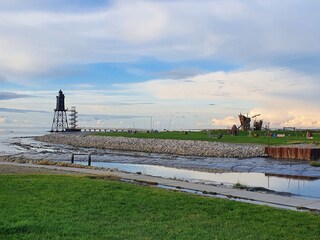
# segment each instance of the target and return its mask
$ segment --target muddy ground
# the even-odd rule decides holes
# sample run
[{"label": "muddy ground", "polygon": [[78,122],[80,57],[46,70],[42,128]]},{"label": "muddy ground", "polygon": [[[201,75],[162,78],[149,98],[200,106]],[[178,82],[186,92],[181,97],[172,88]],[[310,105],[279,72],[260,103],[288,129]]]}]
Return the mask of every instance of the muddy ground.
[{"label": "muddy ground", "polygon": [[41,168],[26,167],[22,166],[4,165],[0,164],[0,175],[9,174],[81,174],[79,173],[72,172],[66,171],[56,170]]}]

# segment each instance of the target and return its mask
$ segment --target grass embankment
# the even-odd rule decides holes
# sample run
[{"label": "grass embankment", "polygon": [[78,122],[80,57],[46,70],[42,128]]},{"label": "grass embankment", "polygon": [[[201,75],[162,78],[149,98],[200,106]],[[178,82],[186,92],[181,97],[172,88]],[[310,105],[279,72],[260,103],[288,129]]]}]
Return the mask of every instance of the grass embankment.
[{"label": "grass embankment", "polygon": [[111,180],[93,179],[88,177],[70,176],[28,175],[0,175],[0,182],[0,239],[140,239],[265,239],[320,239],[320,216],[310,213],[289,211],[219,199],[196,196],[178,192],[173,192],[151,187],[141,186]]},{"label": "grass embankment", "polygon": [[[136,133],[120,132],[103,132],[93,133],[93,135],[102,136],[118,136],[129,137],[144,138],[167,139],[190,140],[212,141],[234,143],[249,143],[271,145],[294,144],[303,143],[307,143],[320,144],[320,132],[313,132],[313,139],[306,139],[306,131],[270,131],[270,135],[267,137],[267,131],[261,131],[251,132],[251,136],[248,131],[240,131],[238,136],[229,135],[228,130],[212,130],[209,132],[203,131],[199,132],[171,131],[173,132],[146,133],[140,132]],[[274,133],[277,134],[285,134],[285,137],[280,137],[276,138],[272,137]],[[222,138],[218,139],[218,134],[223,134]]]}]

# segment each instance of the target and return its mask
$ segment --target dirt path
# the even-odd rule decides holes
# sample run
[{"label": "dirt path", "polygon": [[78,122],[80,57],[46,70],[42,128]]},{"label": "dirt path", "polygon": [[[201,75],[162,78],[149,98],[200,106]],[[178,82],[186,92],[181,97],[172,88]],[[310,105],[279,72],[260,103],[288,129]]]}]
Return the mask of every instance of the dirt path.
[{"label": "dirt path", "polygon": [[15,165],[4,165],[0,164],[0,175],[7,174],[82,174],[80,173],[79,173],[68,171],[59,170],[43,168],[35,167],[13,166]]}]

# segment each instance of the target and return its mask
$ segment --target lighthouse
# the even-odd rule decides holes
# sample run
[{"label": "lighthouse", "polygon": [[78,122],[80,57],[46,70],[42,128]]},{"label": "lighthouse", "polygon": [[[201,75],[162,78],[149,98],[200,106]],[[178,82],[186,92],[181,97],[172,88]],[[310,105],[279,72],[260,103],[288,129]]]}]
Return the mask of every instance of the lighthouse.
[{"label": "lighthouse", "polygon": [[61,89],[58,94],[58,96],[56,96],[56,107],[54,110],[54,115],[52,125],[51,132],[62,132],[67,131],[68,127],[67,112],[66,114],[67,110],[65,107],[65,97]]}]

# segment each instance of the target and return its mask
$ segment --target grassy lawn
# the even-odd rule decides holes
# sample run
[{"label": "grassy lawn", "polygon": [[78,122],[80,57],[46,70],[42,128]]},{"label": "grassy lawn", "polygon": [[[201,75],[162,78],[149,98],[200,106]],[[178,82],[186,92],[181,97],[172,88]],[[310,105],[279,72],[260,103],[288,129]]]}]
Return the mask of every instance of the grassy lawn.
[{"label": "grassy lawn", "polygon": [[[302,143],[311,143],[320,144],[320,132],[313,132],[313,140],[306,139],[306,131],[273,131],[270,133],[285,134],[285,137],[281,138],[266,137],[266,131],[262,131],[252,132],[252,134],[256,134],[258,136],[249,136],[249,133],[246,131],[240,131],[239,136],[233,136],[229,134],[227,130],[211,130],[209,135],[206,131],[198,132],[187,132],[189,133],[174,131],[170,132],[148,133],[144,133],[140,132],[136,133],[120,132],[101,132],[93,133],[93,135],[102,136],[121,136],[128,137],[145,138],[168,139],[194,140],[213,141],[221,142],[240,143],[251,143],[271,145],[291,144]],[[219,133],[224,135],[220,140],[217,137]]]},{"label": "grassy lawn", "polygon": [[111,180],[93,179],[89,177],[54,175],[0,175],[0,239],[140,239],[272,239],[320,239],[320,216],[316,214],[276,209],[269,207],[254,205],[219,199],[197,196],[184,193],[168,191],[152,187],[141,186]]}]

